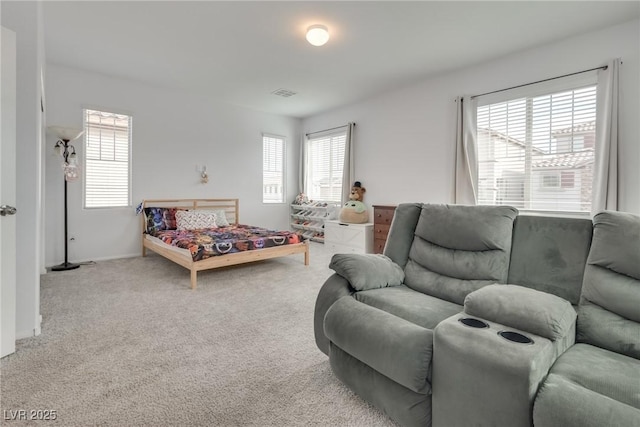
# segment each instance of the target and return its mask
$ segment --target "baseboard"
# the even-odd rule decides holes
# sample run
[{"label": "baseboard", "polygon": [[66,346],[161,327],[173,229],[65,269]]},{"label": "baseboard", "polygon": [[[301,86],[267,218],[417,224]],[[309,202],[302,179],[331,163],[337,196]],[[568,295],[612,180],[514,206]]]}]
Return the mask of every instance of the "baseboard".
[{"label": "baseboard", "polygon": [[[133,254],[128,254],[120,255],[105,257],[99,257],[90,259],[82,260],[70,260],[71,263],[82,264],[93,262],[107,261],[111,260],[120,259],[140,257],[141,253],[140,252]],[[46,266],[47,270],[56,265],[60,265],[60,262]]]},{"label": "baseboard", "polygon": [[26,331],[16,331],[16,340],[19,340],[27,338],[31,338],[39,334],[40,333],[36,334],[36,330],[30,330]]}]

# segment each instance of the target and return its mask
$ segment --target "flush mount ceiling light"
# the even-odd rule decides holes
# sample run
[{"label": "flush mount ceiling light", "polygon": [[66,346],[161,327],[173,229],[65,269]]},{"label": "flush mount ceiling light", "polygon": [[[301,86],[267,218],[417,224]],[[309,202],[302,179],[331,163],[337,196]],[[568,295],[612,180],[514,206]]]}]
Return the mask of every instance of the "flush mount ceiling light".
[{"label": "flush mount ceiling light", "polygon": [[325,44],[329,39],[329,35],[327,27],[323,25],[318,24],[312,25],[307,28],[306,38],[309,43],[315,46],[321,46]]}]

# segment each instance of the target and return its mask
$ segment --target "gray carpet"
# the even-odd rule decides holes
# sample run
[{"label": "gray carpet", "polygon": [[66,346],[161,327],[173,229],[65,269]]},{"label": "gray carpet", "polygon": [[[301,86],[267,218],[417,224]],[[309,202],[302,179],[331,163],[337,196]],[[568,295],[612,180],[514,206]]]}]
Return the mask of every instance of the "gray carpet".
[{"label": "gray carpet", "polygon": [[[5,415],[11,410],[56,410],[56,424],[68,426],[282,426],[322,425],[333,426],[394,426],[391,421],[351,392],[333,376],[326,356],[316,348],[313,336],[313,309],[318,290],[331,271],[327,268],[330,256],[321,244],[311,244],[311,266],[304,267],[301,255],[199,273],[198,290],[190,291],[188,270],[156,255],[101,262],[72,271],[48,273],[42,277],[41,288],[42,336],[18,341],[16,353],[2,359],[0,405]],[[14,424],[3,419],[2,424]]]}]

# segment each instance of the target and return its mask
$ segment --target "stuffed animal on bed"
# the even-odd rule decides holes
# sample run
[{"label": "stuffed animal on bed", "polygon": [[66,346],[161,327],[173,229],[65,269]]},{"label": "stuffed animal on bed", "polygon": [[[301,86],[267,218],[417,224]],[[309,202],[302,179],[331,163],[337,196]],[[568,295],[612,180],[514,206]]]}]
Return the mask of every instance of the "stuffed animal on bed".
[{"label": "stuffed animal on bed", "polygon": [[340,212],[339,218],[341,222],[359,224],[368,222],[369,219],[367,206],[363,202],[363,197],[366,190],[359,181],[356,181],[352,187],[349,196],[349,201],[345,203]]}]

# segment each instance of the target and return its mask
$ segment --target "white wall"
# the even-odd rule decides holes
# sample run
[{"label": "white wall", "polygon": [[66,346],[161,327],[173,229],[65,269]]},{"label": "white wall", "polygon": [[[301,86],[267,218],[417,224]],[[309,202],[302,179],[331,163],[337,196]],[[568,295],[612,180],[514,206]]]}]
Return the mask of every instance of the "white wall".
[{"label": "white wall", "polygon": [[304,132],[311,132],[342,125],[350,121],[356,122],[355,145],[354,149],[356,178],[367,188],[365,199],[366,204],[394,204],[407,202],[453,203],[454,184],[455,134],[456,110],[454,100],[456,96],[478,94],[604,65],[608,60],[621,56],[624,62],[620,72],[620,157],[619,210],[640,213],[640,68],[639,64],[640,42],[640,21],[636,20],[627,23],[575,37],[468,68],[449,72],[397,90],[342,108],[307,118],[303,122]]},{"label": "white wall", "polygon": [[[69,236],[76,239],[69,243],[69,259],[73,262],[139,255],[141,251],[141,217],[135,216],[134,207],[144,199],[161,198],[240,198],[240,222],[280,229],[289,229],[289,204],[296,194],[301,120],[217,103],[210,99],[89,72],[47,64],[47,124],[82,127],[82,108],[86,106],[133,114],[133,160],[132,191],[134,208],[86,210],[82,207],[82,181],[69,183]],[[46,165],[46,262],[48,266],[62,262],[64,257],[63,216],[63,178],[60,167],[60,159],[53,154],[54,138],[50,137],[45,151]],[[276,205],[262,204],[262,132],[285,136],[287,143],[287,174],[285,203]],[[195,164],[206,165],[210,183],[201,185]],[[74,143],[82,160],[82,139]]]},{"label": "white wall", "polygon": [[2,2],[2,25],[16,32],[17,68],[17,89],[16,164],[17,168],[16,183],[17,197],[16,202],[17,212],[17,253],[16,292],[16,338],[23,338],[40,334],[40,277],[42,237],[42,203],[43,195],[41,183],[42,163],[41,151],[42,137],[42,115],[40,107],[41,91],[40,76],[43,71],[44,45],[41,2]]}]

